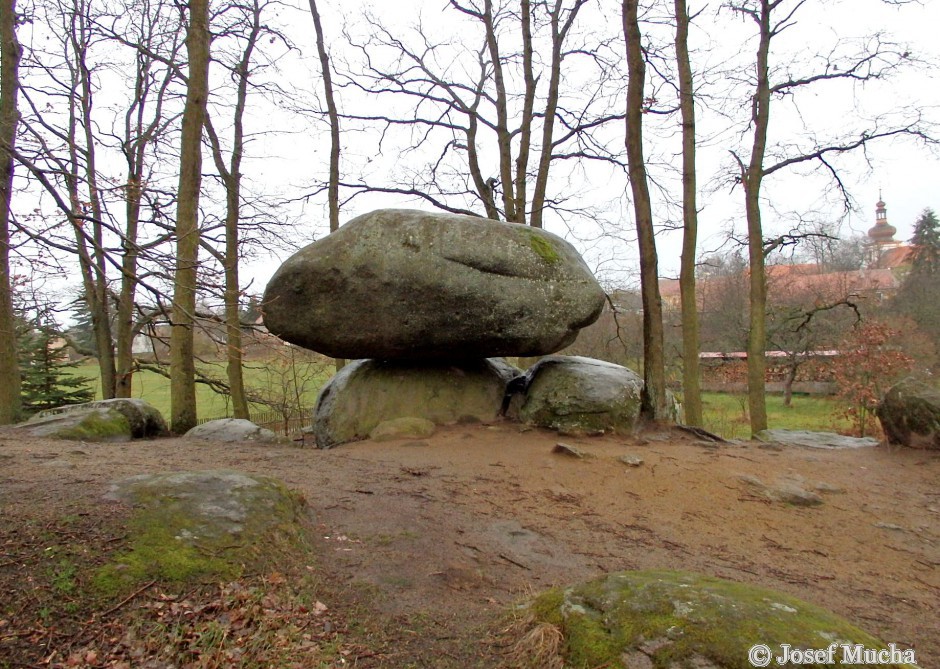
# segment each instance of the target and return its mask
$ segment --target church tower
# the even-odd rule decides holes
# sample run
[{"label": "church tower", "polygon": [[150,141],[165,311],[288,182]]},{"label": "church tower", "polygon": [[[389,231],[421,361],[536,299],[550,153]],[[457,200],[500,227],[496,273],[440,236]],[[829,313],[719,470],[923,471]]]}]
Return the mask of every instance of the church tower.
[{"label": "church tower", "polygon": [[898,229],[888,223],[886,209],[886,205],[879,191],[879,199],[876,204],[875,225],[867,232],[867,266],[874,268],[879,267],[883,255],[887,250],[898,247],[902,244],[893,238]]}]

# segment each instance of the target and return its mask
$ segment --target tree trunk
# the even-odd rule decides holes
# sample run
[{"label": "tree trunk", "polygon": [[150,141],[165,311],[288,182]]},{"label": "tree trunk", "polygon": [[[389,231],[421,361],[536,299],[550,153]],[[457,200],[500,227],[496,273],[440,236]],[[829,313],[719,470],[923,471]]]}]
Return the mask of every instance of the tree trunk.
[{"label": "tree trunk", "polygon": [[132,397],[134,324],[134,307],[137,283],[138,250],[137,246],[142,184],[139,174],[129,173],[127,179],[125,236],[122,241],[121,282],[120,297],[117,307],[116,340],[116,369],[115,396],[122,398]]},{"label": "tree trunk", "polygon": [[502,189],[502,197],[505,221],[517,222],[517,213],[515,209],[514,184],[512,166],[512,136],[508,127],[508,101],[493,15],[492,0],[484,0],[484,7],[482,18],[485,27],[486,43],[490,58],[496,92],[495,104],[497,115],[496,130],[499,160],[500,178]]},{"label": "tree trunk", "polygon": [[750,270],[749,283],[749,323],[747,356],[748,401],[752,435],[768,428],[765,394],[766,361],[765,357],[766,337],[766,309],[767,295],[764,248],[759,198],[763,175],[763,162],[766,149],[769,120],[770,89],[768,60],[771,36],[770,17],[772,8],[769,0],[760,0],[760,13],[758,17],[759,37],[756,66],[757,84],[752,103],[753,144],[749,163],[742,175],[745,197]]},{"label": "tree trunk", "polygon": [[179,435],[195,426],[197,414],[195,384],[194,335],[199,238],[198,211],[201,180],[201,139],[208,93],[209,43],[208,18],[208,0],[189,0],[189,24],[186,41],[189,61],[189,74],[182,126],[176,230],[177,245],[170,347],[171,401],[171,429]]},{"label": "tree trunk", "polygon": [[[315,28],[318,55],[320,63],[330,128],[331,144],[328,191],[328,200],[330,223],[330,233],[335,232],[340,226],[339,217],[340,213],[339,202],[340,156],[341,149],[339,117],[334,95],[332,83],[332,73],[328,55],[325,46],[325,40],[316,0],[308,0]],[[345,359],[338,358],[333,360],[336,371],[342,369],[345,364]]]},{"label": "tree trunk", "polygon": [[682,121],[683,199],[683,242],[681,255],[680,278],[681,313],[683,348],[683,403],[686,424],[699,427],[703,425],[699,358],[700,348],[695,269],[697,238],[697,204],[694,90],[688,47],[689,17],[686,0],[675,0],[675,14],[677,25],[675,43],[679,82],[680,108]]},{"label": "tree trunk", "polygon": [[787,370],[787,374],[784,383],[783,405],[786,407],[790,407],[792,402],[792,390],[797,374],[798,364],[795,360],[791,360]]},{"label": "tree trunk", "polygon": [[543,118],[543,128],[541,142],[541,149],[534,187],[530,218],[530,225],[539,228],[543,227],[543,214],[547,192],[548,179],[553,150],[553,134],[559,94],[562,62],[564,58],[563,48],[566,37],[579,11],[585,0],[577,0],[571,9],[565,22],[561,22],[563,5],[562,0],[556,0],[550,14],[550,20],[552,36],[552,46],[549,84]]},{"label": "tree trunk", "polygon": [[0,425],[13,423],[21,419],[21,380],[17,357],[15,323],[12,299],[12,281],[9,262],[10,240],[9,226],[14,168],[13,156],[7,150],[15,145],[17,119],[18,71],[21,49],[16,37],[16,13],[15,0],[0,0],[0,380]]},{"label": "tree trunk", "polygon": [[116,367],[112,330],[110,297],[107,276],[107,259],[104,247],[103,216],[97,176],[96,147],[92,117],[93,93],[92,73],[87,63],[88,49],[91,38],[87,14],[91,4],[80,3],[75,10],[78,23],[74,44],[77,69],[80,77],[81,91],[80,100],[85,149],[85,178],[93,223],[91,229],[94,295],[93,300],[97,314],[95,335],[103,399],[116,397]]},{"label": "tree trunk", "polygon": [[651,421],[667,420],[662,310],[658,281],[658,261],[655,243],[651,205],[643,150],[642,119],[644,99],[645,68],[638,19],[638,0],[623,0],[623,27],[626,44],[628,76],[626,119],[626,147],[629,173],[634,205],[640,258],[642,303],[643,307],[644,387],[641,399],[641,413]]}]

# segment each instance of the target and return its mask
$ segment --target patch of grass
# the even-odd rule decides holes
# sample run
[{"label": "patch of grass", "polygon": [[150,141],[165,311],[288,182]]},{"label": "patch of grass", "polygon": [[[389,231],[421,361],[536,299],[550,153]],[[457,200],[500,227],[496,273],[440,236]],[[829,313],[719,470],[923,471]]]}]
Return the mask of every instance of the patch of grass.
[{"label": "patch of grass", "polygon": [[[170,416],[170,383],[168,378],[148,370],[135,372],[133,379],[133,396],[147,401],[160,411],[163,416]],[[311,382],[306,385],[301,399],[304,406],[312,406],[322,385],[329,379],[334,371],[333,366],[306,361],[297,361],[297,374],[303,378],[310,378]],[[198,416],[203,417],[219,416],[229,414],[231,410],[230,397],[217,393],[206,384],[196,383]],[[246,388],[264,389],[271,384],[265,361],[251,361],[246,363],[244,370]],[[96,362],[92,361],[66,371],[72,374],[86,378],[90,386],[95,389],[95,399],[102,399],[98,366]],[[226,379],[225,361],[197,365],[201,371],[213,377],[221,379]],[[267,411],[269,407],[253,404],[252,410]]]},{"label": "patch of grass", "polygon": [[[852,428],[850,422],[839,414],[841,406],[838,401],[830,397],[798,395],[793,396],[790,408],[783,405],[783,395],[766,395],[769,428],[775,429],[804,430],[850,433]],[[747,399],[746,394],[710,393],[703,393],[703,409],[705,428],[726,438],[750,438],[750,432]]]}]

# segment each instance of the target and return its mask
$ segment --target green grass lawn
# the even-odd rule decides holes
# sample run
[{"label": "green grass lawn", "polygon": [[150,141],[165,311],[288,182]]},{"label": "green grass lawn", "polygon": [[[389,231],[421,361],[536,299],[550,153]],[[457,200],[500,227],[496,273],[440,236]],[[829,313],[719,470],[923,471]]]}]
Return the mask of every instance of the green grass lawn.
[{"label": "green grass lawn", "polygon": [[[851,425],[847,419],[838,415],[841,406],[833,398],[821,396],[794,395],[790,408],[783,405],[783,395],[767,395],[766,400],[769,428],[782,429],[843,432],[851,430]],[[727,438],[750,438],[750,431],[746,395],[718,393],[703,393],[703,415],[706,429]]]},{"label": "green grass lawn", "polygon": [[[292,369],[290,365],[277,362],[250,361],[246,364],[244,373],[246,388],[274,399],[288,395],[293,396],[295,387],[300,388],[301,406],[313,407],[320,388],[333,373],[332,364],[301,360],[296,363],[296,369]],[[155,372],[143,370],[133,374],[133,396],[148,401],[166,417],[170,416],[170,379]],[[206,384],[196,383],[197,412],[200,419],[231,415],[229,396],[219,394]],[[101,398],[99,374],[97,364],[90,361],[73,370],[75,374],[84,376],[95,389],[97,399]],[[226,380],[225,362],[220,362],[199,365],[200,371],[215,378]],[[270,407],[260,404],[252,404],[251,411],[271,411]]]},{"label": "green grass lawn", "polygon": [[[847,420],[837,415],[840,405],[830,397],[794,395],[791,407],[785,407],[781,395],[767,395],[768,421],[771,428],[828,431],[848,431],[851,426]],[[721,393],[703,393],[703,407],[706,429],[728,438],[748,438],[750,434],[746,396]],[[251,389],[275,397],[294,392],[295,375],[288,362],[270,362],[254,361],[247,363],[245,370],[246,385]],[[301,390],[301,405],[312,408],[320,388],[333,373],[333,366],[329,363],[301,360],[296,363],[296,384]],[[152,371],[141,371],[134,375],[133,395],[151,402],[165,416],[169,416],[170,408],[169,379]],[[228,397],[218,394],[205,384],[197,384],[198,414],[201,419],[230,415],[230,403]],[[100,398],[100,386],[97,367],[94,363],[86,363],[74,371],[89,379]],[[223,362],[200,365],[202,371],[221,379],[225,379],[225,366]],[[254,405],[251,411],[269,411],[269,407]]]}]

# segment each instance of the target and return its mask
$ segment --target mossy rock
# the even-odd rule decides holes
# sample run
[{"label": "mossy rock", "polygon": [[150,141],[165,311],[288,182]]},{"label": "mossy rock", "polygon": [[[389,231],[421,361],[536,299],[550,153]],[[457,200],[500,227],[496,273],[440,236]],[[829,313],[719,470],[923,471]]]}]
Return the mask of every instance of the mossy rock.
[{"label": "mossy rock", "polygon": [[137,476],[113,483],[105,498],[133,505],[128,548],[97,573],[94,583],[105,592],[117,592],[145,580],[154,579],[177,582],[235,578],[245,571],[263,568],[287,555],[297,554],[305,548],[305,501],[276,479],[222,470],[209,470]]},{"label": "mossy rock", "polygon": [[126,442],[132,440],[132,427],[125,415],[113,408],[101,407],[87,407],[82,409],[51,415],[39,415],[16,427],[33,437],[60,439],[91,442]]},{"label": "mossy rock", "polygon": [[[691,573],[653,570],[614,573],[567,589],[553,589],[541,595],[531,603],[532,628],[547,624],[562,632],[561,654],[566,668],[606,667],[672,669],[752,669],[748,650],[759,643],[769,647],[775,658],[783,654],[782,644],[799,649],[827,649],[835,643],[835,664],[843,659],[841,646],[859,644],[868,649],[885,649],[889,646],[843,619],[816,606],[774,590]],[[907,664],[878,664],[882,667],[915,669]],[[807,664],[802,666],[823,667],[829,664]]]},{"label": "mossy rock", "polygon": [[[123,441],[163,436],[168,434],[166,422],[158,410],[146,401],[138,398],[116,398],[60,407],[44,411],[31,418],[23,427],[33,436],[47,436],[69,439],[81,439],[87,441]],[[69,428],[85,421],[85,416],[92,416],[85,426],[71,432]],[[124,417],[124,422],[115,419],[116,414]]]}]

